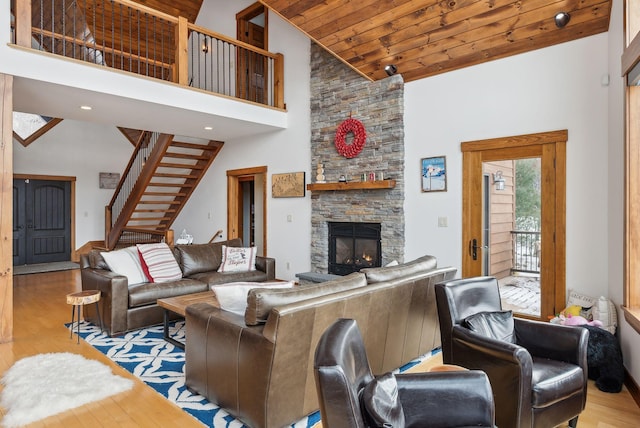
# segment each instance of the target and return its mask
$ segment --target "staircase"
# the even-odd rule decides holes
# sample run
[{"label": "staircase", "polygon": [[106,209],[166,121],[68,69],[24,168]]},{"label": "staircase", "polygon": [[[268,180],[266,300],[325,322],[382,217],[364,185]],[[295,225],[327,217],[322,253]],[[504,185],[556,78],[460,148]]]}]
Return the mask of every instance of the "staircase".
[{"label": "staircase", "polygon": [[145,242],[161,242],[170,231],[171,226],[221,149],[224,143],[219,141],[198,142],[174,140],[175,136],[144,131],[138,137],[135,150],[110,203],[106,208],[105,217],[106,228],[105,239],[105,246],[109,249]]}]

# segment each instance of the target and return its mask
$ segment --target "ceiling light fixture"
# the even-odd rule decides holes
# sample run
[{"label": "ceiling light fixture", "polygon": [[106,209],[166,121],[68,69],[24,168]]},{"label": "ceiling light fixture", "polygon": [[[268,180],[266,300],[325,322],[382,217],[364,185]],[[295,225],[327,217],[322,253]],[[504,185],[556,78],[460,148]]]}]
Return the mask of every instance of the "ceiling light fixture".
[{"label": "ceiling light fixture", "polygon": [[569,23],[570,19],[570,14],[566,12],[560,12],[555,15],[554,19],[555,21],[555,25],[559,28],[563,28]]},{"label": "ceiling light fixture", "polygon": [[207,130],[211,130],[214,128],[210,126],[205,126],[204,129]]},{"label": "ceiling light fixture", "polygon": [[81,104],[80,109],[85,110],[92,110],[92,107],[87,105],[82,105]]},{"label": "ceiling light fixture", "polygon": [[384,69],[385,71],[388,76],[391,76],[397,73],[397,67],[393,64],[389,64],[384,67]]}]

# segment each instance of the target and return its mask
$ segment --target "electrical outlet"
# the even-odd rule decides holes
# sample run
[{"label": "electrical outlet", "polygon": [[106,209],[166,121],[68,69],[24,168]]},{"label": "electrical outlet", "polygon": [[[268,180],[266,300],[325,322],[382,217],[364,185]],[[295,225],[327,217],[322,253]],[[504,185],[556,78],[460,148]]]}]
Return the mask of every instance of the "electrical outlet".
[{"label": "electrical outlet", "polygon": [[448,218],[446,217],[438,217],[438,227],[448,227]]},{"label": "electrical outlet", "polygon": [[292,215],[290,214],[288,215],[287,216],[287,222],[292,222]]},{"label": "electrical outlet", "polygon": [[290,262],[286,262],[286,269],[289,270],[290,270]]}]

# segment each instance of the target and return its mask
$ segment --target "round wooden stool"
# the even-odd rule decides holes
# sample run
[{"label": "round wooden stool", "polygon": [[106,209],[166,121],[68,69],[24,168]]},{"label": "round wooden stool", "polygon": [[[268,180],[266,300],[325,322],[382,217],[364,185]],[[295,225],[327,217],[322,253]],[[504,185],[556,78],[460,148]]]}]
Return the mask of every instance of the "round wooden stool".
[{"label": "round wooden stool", "polygon": [[463,367],[457,365],[445,364],[441,364],[443,365],[438,365],[433,367],[428,371],[433,372],[441,372],[460,371],[466,371],[467,369]]},{"label": "round wooden stool", "polygon": [[80,331],[80,317],[81,307],[88,304],[95,303],[98,317],[100,324],[101,332],[103,331],[103,327],[98,302],[101,296],[101,292],[98,290],[83,290],[85,291],[67,294],[66,299],[66,303],[72,305],[72,316],[70,332],[70,338],[72,338],[73,330],[73,324],[76,317],[76,307],[77,309],[77,337],[78,335],[77,343],[79,343]]}]

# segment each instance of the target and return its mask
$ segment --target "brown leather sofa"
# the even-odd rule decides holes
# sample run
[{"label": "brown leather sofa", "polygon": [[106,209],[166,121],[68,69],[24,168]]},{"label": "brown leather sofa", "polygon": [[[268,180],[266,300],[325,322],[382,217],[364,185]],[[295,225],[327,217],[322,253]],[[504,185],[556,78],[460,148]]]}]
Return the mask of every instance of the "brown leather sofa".
[{"label": "brown leather sofa", "polygon": [[434,283],[454,278],[456,268],[436,268],[436,259],[430,255],[400,266],[368,269],[327,282],[284,289],[256,289],[249,291],[245,316],[225,311],[205,303],[190,305],[186,311],[186,384],[188,388],[208,398],[253,428],[278,428],[295,422],[319,408],[313,370],[315,348],[322,333],[338,318],[356,319],[363,335],[373,373],[382,373],[395,369],[441,345],[434,291]]},{"label": "brown leather sofa", "polygon": [[[177,245],[172,250],[183,274],[183,278],[176,281],[157,283],[128,284],[127,277],[111,272],[99,250],[93,250],[86,254],[81,255],[81,281],[83,290],[101,290],[100,310],[104,327],[111,336],[120,335],[129,331],[162,323],[163,319],[163,309],[156,304],[158,299],[206,291],[213,285],[242,281],[260,282],[275,280],[275,259],[257,256],[254,271],[226,273],[217,272],[222,256],[222,245],[241,248],[242,244],[241,238],[207,244]],[[98,320],[95,309],[87,307],[85,311],[85,319],[98,325]]]}]

